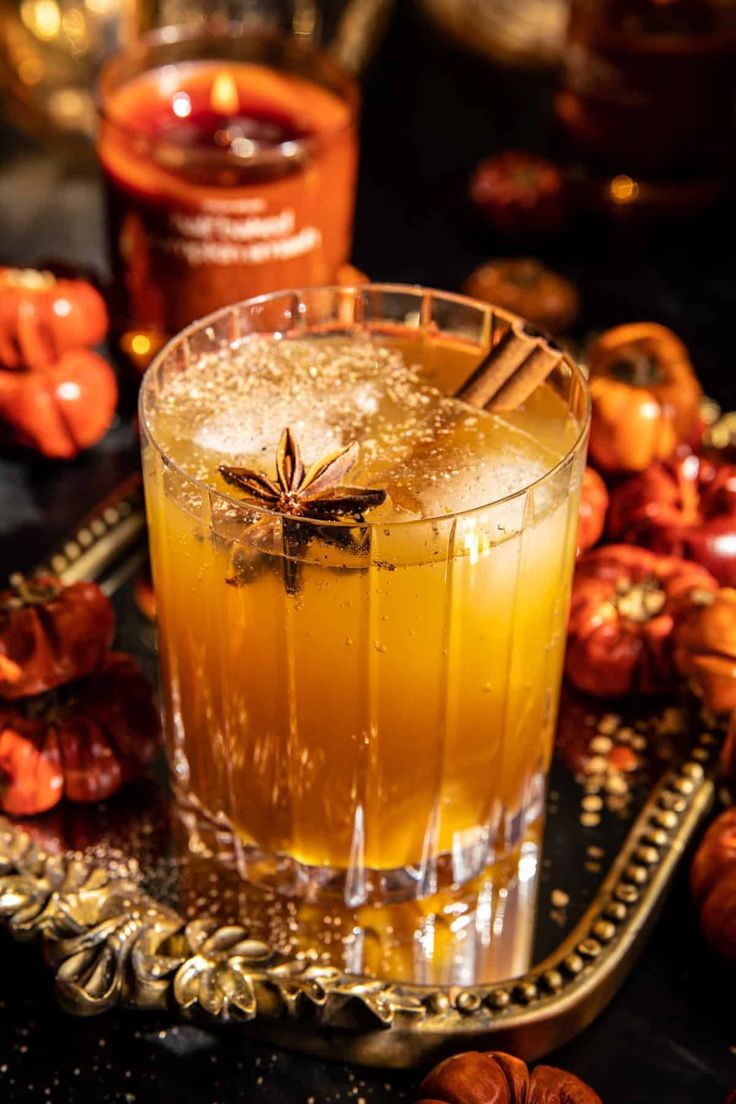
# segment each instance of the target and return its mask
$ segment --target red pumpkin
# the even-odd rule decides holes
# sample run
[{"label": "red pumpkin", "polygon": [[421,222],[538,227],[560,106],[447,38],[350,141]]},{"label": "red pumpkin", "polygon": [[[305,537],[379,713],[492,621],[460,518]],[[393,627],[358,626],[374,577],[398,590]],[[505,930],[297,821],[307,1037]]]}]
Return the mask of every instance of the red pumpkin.
[{"label": "red pumpkin", "polygon": [[536,258],[501,258],[484,263],[474,270],[464,284],[463,291],[469,296],[515,313],[552,335],[562,333],[576,323],[580,304],[577,289],[567,278],[543,266]]},{"label": "red pumpkin", "polygon": [[0,371],[0,424],[4,423],[6,435],[12,442],[29,447],[50,458],[69,459],[98,442],[108,430],[116,408],[118,395],[116,377],[110,365],[100,356],[88,349],[77,349],[64,353],[58,361],[41,372]]},{"label": "red pumpkin", "polygon": [[157,754],[160,738],[159,718],[148,681],[131,658],[121,653],[110,653],[99,669],[82,680],[43,696],[20,702],[0,704],[0,810],[12,815],[27,816],[49,810],[64,796],[69,800],[82,803],[95,802],[111,797],[124,783],[138,774]]},{"label": "red pumpkin", "polygon": [[538,1066],[530,1073],[526,1063],[511,1055],[500,1052],[467,1052],[447,1059],[439,1064],[429,1073],[420,1086],[420,1104],[601,1104],[601,1100],[592,1088],[570,1073],[550,1066]]},{"label": "red pumpkin", "polygon": [[90,582],[78,582],[68,586],[52,576],[38,576],[28,580],[18,575],[11,577],[11,589],[0,592],[0,697],[12,700],[39,694],[86,675],[103,660],[114,634],[114,615],[111,604],[97,585]]},{"label": "red pumpkin", "polygon": [[655,463],[646,471],[622,483],[612,492],[608,516],[608,533],[612,540],[639,544],[661,554],[682,556],[702,564],[723,586],[736,586],[736,465],[717,463],[693,454],[665,463]]},{"label": "red pumpkin", "polygon": [[600,475],[592,467],[586,467],[583,477],[579,513],[578,536],[577,544],[579,554],[596,544],[600,539],[604,531],[609,499],[608,491]]},{"label": "red pumpkin", "polygon": [[567,212],[567,201],[565,183],[559,169],[551,162],[526,151],[508,150],[480,161],[470,180],[470,200],[496,231],[516,237],[554,233],[563,226]]},{"label": "red pumpkin", "polygon": [[627,545],[605,545],[583,555],[577,565],[573,585],[565,671],[570,682],[579,689],[601,697],[618,696],[631,693],[660,693],[671,689],[677,684],[677,672],[674,661],[673,631],[703,592],[717,589],[717,583],[703,567],[677,558],[657,556],[643,549]]},{"label": "red pumpkin", "polygon": [[108,318],[104,300],[91,284],[83,280],[57,279],[51,272],[0,268],[0,366],[11,369],[48,370],[64,353],[72,349],[98,344],[106,337]]},{"label": "red pumpkin", "polygon": [[691,870],[691,888],[695,902],[699,909],[701,927],[707,941],[717,953],[736,964],[736,807],[732,807],[718,817],[707,831],[694,858]]}]

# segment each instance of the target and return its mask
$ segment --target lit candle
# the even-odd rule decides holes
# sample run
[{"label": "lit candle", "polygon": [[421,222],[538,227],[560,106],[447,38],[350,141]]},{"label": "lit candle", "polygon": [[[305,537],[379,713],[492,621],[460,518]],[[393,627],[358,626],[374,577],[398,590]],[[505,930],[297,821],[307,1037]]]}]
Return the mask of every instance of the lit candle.
[{"label": "lit candle", "polygon": [[352,81],[324,56],[293,40],[223,37],[184,37],[170,43],[154,36],[109,61],[101,78],[102,116],[98,148],[108,185],[112,258],[119,289],[118,315],[124,329],[157,334],[173,333],[194,319],[237,300],[286,287],[330,283],[349,254],[354,196],[356,92]]}]

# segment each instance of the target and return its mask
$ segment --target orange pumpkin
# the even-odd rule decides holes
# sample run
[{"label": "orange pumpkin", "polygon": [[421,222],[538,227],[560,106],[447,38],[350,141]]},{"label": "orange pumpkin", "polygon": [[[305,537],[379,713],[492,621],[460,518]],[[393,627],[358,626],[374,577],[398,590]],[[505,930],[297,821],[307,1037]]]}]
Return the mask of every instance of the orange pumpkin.
[{"label": "orange pumpkin", "polygon": [[340,286],[345,286],[349,287],[362,285],[370,282],[370,278],[361,270],[349,263],[340,266],[337,271],[335,279],[335,283]]},{"label": "orange pumpkin", "polygon": [[717,953],[736,964],[736,807],[731,807],[719,816],[708,829],[695,855],[691,869],[691,886],[693,897],[699,909],[701,927],[707,941]]},{"label": "orange pumpkin", "polygon": [[12,442],[29,447],[50,458],[69,459],[98,442],[109,428],[117,403],[118,392],[115,374],[109,364],[101,357],[89,349],[77,349],[65,352],[56,363],[42,372],[20,372],[0,370],[0,426]]},{"label": "orange pumpkin", "polygon": [[589,451],[592,461],[604,471],[613,473],[643,471],[654,460],[668,458],[680,443],[693,440],[699,423],[699,410],[702,393],[685,346],[673,332],[660,324],[645,322],[619,326],[605,332],[588,349],[587,360],[590,370],[590,387],[592,414]]},{"label": "orange pumpkin", "polygon": [[724,587],[716,591],[704,591],[698,597],[698,602],[690,608],[678,626],[675,637],[675,658],[679,671],[689,678],[692,686],[712,712],[721,713],[736,709],[736,589]]},{"label": "orange pumpkin", "polygon": [[53,366],[62,354],[73,348],[95,345],[105,339],[108,326],[108,315],[103,298],[88,281],[56,278],[51,272],[0,268],[0,365],[10,369],[44,370]]},{"label": "orange pumpkin", "polygon": [[429,1073],[420,1086],[420,1104],[601,1104],[600,1098],[592,1088],[568,1072],[550,1066],[538,1066],[530,1073],[526,1063],[511,1055],[500,1052],[467,1052],[449,1058],[439,1064]]}]

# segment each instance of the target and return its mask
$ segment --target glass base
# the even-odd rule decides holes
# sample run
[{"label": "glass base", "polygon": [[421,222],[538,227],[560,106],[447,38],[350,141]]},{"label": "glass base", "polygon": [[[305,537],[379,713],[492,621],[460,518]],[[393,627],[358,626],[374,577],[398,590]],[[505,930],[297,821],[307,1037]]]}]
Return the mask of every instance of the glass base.
[{"label": "glass base", "polygon": [[306,902],[337,901],[351,909],[366,905],[389,905],[428,898],[449,888],[461,886],[476,878],[491,865],[511,865],[531,827],[540,824],[544,802],[544,779],[538,775],[529,785],[522,813],[505,822],[503,830],[503,849],[497,849],[498,833],[486,828],[476,828],[456,837],[453,849],[411,866],[388,869],[374,869],[357,864],[347,869],[307,865],[286,854],[267,851],[240,839],[225,815],[212,815],[192,794],[175,787],[178,813],[186,829],[191,852],[211,857],[234,869],[250,884],[283,897],[298,898]]}]

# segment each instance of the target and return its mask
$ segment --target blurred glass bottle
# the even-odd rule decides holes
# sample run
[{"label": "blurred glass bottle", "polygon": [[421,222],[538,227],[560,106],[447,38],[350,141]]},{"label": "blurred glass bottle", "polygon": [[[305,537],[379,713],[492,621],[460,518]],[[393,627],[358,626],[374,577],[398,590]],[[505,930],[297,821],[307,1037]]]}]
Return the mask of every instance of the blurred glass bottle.
[{"label": "blurred glass bottle", "polygon": [[585,179],[603,202],[613,207],[652,206],[681,210],[709,203],[727,188],[733,171],[736,122],[736,0],[573,0],[557,105],[558,116],[572,151],[584,165]]}]

